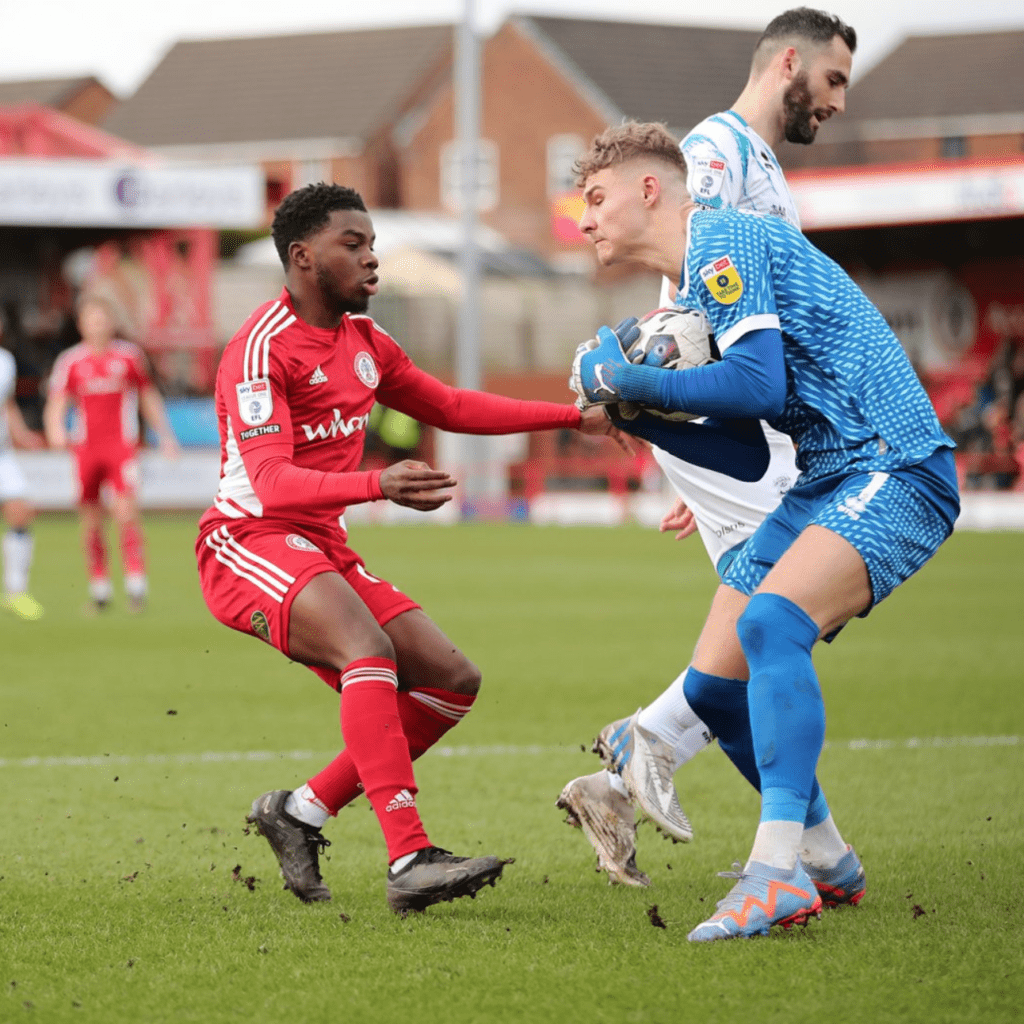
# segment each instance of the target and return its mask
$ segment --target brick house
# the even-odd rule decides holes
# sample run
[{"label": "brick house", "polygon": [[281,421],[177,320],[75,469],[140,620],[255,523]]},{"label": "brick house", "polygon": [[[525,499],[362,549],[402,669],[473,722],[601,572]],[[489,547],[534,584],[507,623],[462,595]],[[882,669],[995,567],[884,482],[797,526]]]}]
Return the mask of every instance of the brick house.
[{"label": "brick house", "polygon": [[98,126],[110,117],[118,102],[117,97],[94,76],[70,78],[0,81],[0,107],[20,106],[26,104],[42,105],[68,115],[93,126]]},{"label": "brick house", "polygon": [[372,208],[402,206],[390,126],[451,67],[452,26],[436,26],[216,40],[177,42],[131,98],[120,106],[105,125],[107,130],[168,158],[190,162],[258,163],[267,176],[268,219],[284,194],[310,181],[333,180],[358,189]]},{"label": "brick house", "polygon": [[[663,121],[679,132],[735,99],[745,82],[757,32],[514,15],[482,46],[481,153],[494,189],[481,217],[514,243],[552,257],[581,251],[583,241],[569,219],[568,230],[558,231],[557,208],[575,192],[571,165],[584,152],[594,134],[627,118]],[[450,79],[410,110],[396,131],[404,205],[417,208],[443,209],[452,192],[447,185],[454,133],[454,96]]]},{"label": "brick house", "polygon": [[1018,157],[1024,154],[1024,30],[909,37],[855,83],[849,93],[846,113],[829,126],[813,147],[787,146],[784,164],[790,168],[910,163],[959,159]]},{"label": "brick house", "polygon": [[[253,161],[262,164],[268,177],[268,218],[282,194],[309,181],[327,178],[356,187],[371,207],[442,211],[452,207],[451,169],[454,156],[453,25],[432,26],[240,39],[178,42],[132,97],[119,106],[104,126],[111,132],[174,160],[228,162]],[[580,240],[571,231],[563,242],[552,231],[552,204],[573,190],[570,166],[596,132],[625,118],[662,120],[681,132],[710,112],[730,104],[744,84],[757,32],[574,19],[514,16],[482,44],[482,150],[494,189],[481,218],[516,245],[551,256],[578,248]],[[301,73],[303,68],[316,69],[312,78]]]}]

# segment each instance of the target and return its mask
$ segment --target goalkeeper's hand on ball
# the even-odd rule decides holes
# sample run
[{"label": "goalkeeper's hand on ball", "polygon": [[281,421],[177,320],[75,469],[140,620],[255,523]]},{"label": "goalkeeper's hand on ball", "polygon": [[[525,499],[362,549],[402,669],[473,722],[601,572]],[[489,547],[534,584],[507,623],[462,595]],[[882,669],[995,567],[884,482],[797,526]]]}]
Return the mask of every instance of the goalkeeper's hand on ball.
[{"label": "goalkeeper's hand on ball", "polygon": [[624,328],[629,331],[636,322],[634,318],[622,322],[615,330],[605,326],[600,327],[595,338],[583,343],[577,348],[573,363],[570,384],[578,396],[577,404],[581,409],[594,404],[614,404],[621,401],[621,388],[623,371],[629,367],[618,332]]}]

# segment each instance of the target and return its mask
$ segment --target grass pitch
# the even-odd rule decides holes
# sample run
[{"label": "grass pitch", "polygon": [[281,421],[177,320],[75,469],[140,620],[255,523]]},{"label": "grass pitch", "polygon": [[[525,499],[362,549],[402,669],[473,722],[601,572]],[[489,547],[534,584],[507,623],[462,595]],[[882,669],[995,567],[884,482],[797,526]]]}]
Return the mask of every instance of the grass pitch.
[{"label": "grass pitch", "polygon": [[0,619],[0,774],[5,796],[0,842],[0,1021],[91,1022],[235,1021],[396,1022],[958,1021],[1016,1021],[1024,992],[1024,945],[1018,920],[1024,845],[1024,703],[1020,698],[1022,642],[1019,581],[1024,535],[957,534],[920,575],[816,657],[830,717],[820,775],[837,819],[867,865],[869,892],[860,907],[826,912],[821,922],[765,939],[691,947],[685,936],[731,885],[715,873],[746,857],[756,824],[757,800],[716,747],[699,756],[676,780],[698,838],[674,847],[644,827],[637,858],[654,882],[649,890],[610,888],[581,835],[563,825],[553,803],[565,781],[598,766],[582,749],[603,725],[653,698],[686,664],[715,583],[697,540],[677,544],[651,531],[512,527],[358,528],[354,541],[371,568],[416,597],[485,673],[474,714],[418,765],[421,812],[434,841],[455,850],[516,857],[496,889],[399,921],[384,903],[385,847],[364,799],[324,829],[333,843],[323,868],[335,901],[306,907],[283,891],[266,842],[243,832],[244,815],[259,792],[301,783],[338,750],[337,698],[309,672],[211,619],[194,578],[192,521],[158,518],[148,521],[153,597],[147,614],[133,618],[117,607],[96,620],[83,617],[84,583],[73,521],[54,517],[38,524],[36,592],[48,613],[39,624]]}]

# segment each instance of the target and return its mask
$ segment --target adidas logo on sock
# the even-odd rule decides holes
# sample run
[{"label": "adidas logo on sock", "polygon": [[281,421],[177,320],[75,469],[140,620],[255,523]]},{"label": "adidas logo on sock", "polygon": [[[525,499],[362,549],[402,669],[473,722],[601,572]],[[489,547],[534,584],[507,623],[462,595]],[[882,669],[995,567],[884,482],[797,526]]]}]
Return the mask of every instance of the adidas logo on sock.
[{"label": "adidas logo on sock", "polygon": [[329,381],[326,375],[322,370],[321,366],[319,364],[309,380],[309,385],[318,385]]},{"label": "adidas logo on sock", "polygon": [[406,808],[415,808],[415,800],[413,796],[406,788],[396,793],[385,808],[385,812],[391,812],[395,810]]}]

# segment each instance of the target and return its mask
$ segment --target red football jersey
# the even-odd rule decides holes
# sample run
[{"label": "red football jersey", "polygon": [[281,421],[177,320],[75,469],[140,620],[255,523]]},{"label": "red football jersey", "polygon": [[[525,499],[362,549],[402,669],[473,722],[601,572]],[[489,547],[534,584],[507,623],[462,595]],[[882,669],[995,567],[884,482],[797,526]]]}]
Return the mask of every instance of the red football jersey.
[{"label": "red football jersey", "polygon": [[84,343],[79,343],[62,352],[56,360],[50,379],[50,394],[69,396],[78,407],[72,439],[74,444],[90,448],[107,447],[135,447],[139,440],[139,392],[151,383],[144,355],[136,344],[115,338],[103,351],[98,352]]},{"label": "red football jersey", "polygon": [[259,307],[225,348],[217,374],[216,404],[221,444],[221,479],[214,505],[204,516],[200,528],[225,519],[279,517],[291,522],[345,529],[340,518],[348,505],[381,498],[380,471],[358,472],[370,411],[376,401],[425,423],[452,431],[492,434],[578,426],[581,414],[573,405],[523,401],[450,387],[416,367],[402,348],[367,315],[345,314],[336,330],[312,327],[296,315],[286,288],[276,300]]}]

